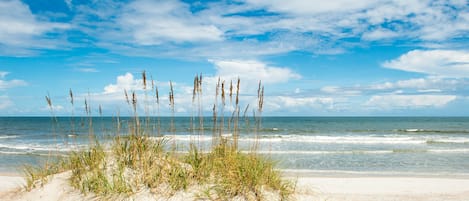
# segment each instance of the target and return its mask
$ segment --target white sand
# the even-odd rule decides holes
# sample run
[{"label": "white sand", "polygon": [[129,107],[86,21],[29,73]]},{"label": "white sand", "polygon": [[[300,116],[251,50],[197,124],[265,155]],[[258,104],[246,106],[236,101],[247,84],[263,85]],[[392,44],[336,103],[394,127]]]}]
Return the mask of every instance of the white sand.
[{"label": "white sand", "polygon": [[[427,177],[348,177],[344,178],[332,177],[303,177],[297,179],[297,192],[295,195],[296,200],[339,201],[398,201],[469,201],[469,178],[449,178]],[[26,192],[20,189],[24,182],[21,177],[7,176],[0,176],[0,200],[23,200],[28,201],[39,200],[46,200],[50,201],[61,200],[91,200],[94,198],[81,195],[75,190],[68,186],[67,177],[66,173],[56,175],[48,184],[43,187],[35,189],[30,192]],[[177,193],[171,200],[186,200],[192,196]],[[145,200],[160,200],[143,192],[138,198]]]},{"label": "white sand", "polygon": [[329,177],[307,177],[305,178],[298,178],[297,187],[297,196],[298,200],[321,200],[334,201],[338,200],[345,201],[370,201],[374,200],[387,201],[450,201],[469,201],[469,179],[445,178],[426,178],[404,177],[349,177],[345,178]]},{"label": "white sand", "polygon": [[[20,177],[12,178],[14,177],[8,177],[0,176],[0,186],[2,187],[0,195],[2,200],[9,201],[9,200],[14,201],[47,201],[45,200],[54,201],[64,201],[83,200],[84,196],[81,195],[71,187],[68,184],[67,178],[69,177],[69,173],[62,173],[53,176],[47,184],[42,187],[37,188],[30,191],[31,192],[26,192],[22,187],[24,184],[24,179]],[[8,186],[8,188],[3,189],[3,186]]]}]

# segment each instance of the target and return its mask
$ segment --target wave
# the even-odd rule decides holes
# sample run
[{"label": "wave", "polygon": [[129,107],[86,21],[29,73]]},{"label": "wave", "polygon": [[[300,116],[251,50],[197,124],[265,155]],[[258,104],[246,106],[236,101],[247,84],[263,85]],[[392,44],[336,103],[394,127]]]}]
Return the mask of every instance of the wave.
[{"label": "wave", "polygon": [[5,139],[16,138],[19,136],[15,135],[2,135],[1,134],[0,139]]},{"label": "wave", "polygon": [[432,149],[428,150],[428,152],[435,153],[469,153],[469,149]]},{"label": "wave", "polygon": [[[338,151],[313,151],[297,150],[273,151],[259,150],[255,152],[261,154],[284,155],[330,155],[341,154],[345,155],[352,154],[388,154],[411,153],[469,153],[469,149],[413,149],[395,149],[391,150],[360,150]],[[251,151],[242,151],[248,153]]]},{"label": "wave", "polygon": [[48,145],[28,144],[17,144],[13,145],[7,144],[0,144],[0,148],[4,149],[1,151],[10,150],[19,151],[24,153],[43,152],[47,152],[52,151],[57,152],[55,151],[62,152],[68,152],[77,150],[88,145],[69,145],[69,146],[61,144],[59,145]]},{"label": "wave", "polygon": [[[328,144],[435,144],[439,143],[444,144],[465,144],[469,143],[469,138],[465,137],[446,137],[424,136],[413,136],[391,135],[370,135],[366,136],[362,135],[354,136],[349,135],[343,136],[335,136],[317,135],[313,136],[301,135],[261,135],[258,137],[241,135],[239,138],[239,142],[246,143],[252,142],[277,143],[305,143]],[[170,140],[183,141],[188,141],[209,142],[213,140],[212,136],[204,135],[167,135],[163,137]],[[232,134],[222,134],[222,138],[232,139]],[[156,136],[155,139],[159,139]]]},{"label": "wave", "polygon": [[449,138],[445,139],[431,139],[426,141],[427,144],[465,144],[469,143],[469,139],[467,138]]},{"label": "wave", "polygon": [[[256,153],[263,154],[284,155],[315,155],[344,154],[389,154],[394,152],[391,150],[361,150],[341,151],[310,151],[296,150],[276,151],[271,151],[259,150],[261,151],[256,151]],[[251,151],[244,151],[242,152],[248,153]]]},{"label": "wave", "polygon": [[458,133],[465,134],[469,133],[469,130],[443,130],[425,129],[412,128],[410,129],[400,129],[394,130],[399,132],[414,133],[443,133],[454,134]]},{"label": "wave", "polygon": [[51,153],[44,153],[32,152],[28,152],[12,151],[0,151],[0,154],[7,155],[23,155],[40,156],[60,156],[64,157],[69,156],[65,154]]}]

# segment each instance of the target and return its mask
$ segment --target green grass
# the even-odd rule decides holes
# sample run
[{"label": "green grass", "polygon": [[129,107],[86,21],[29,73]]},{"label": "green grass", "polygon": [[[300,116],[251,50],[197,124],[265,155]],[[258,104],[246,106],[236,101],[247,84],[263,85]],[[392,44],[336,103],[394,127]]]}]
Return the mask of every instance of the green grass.
[{"label": "green grass", "polygon": [[[280,172],[275,169],[275,162],[271,159],[258,154],[255,149],[248,153],[238,150],[239,122],[239,111],[238,98],[240,82],[238,78],[235,105],[228,122],[228,132],[233,133],[233,139],[225,139],[220,136],[223,132],[223,118],[217,124],[217,97],[214,106],[213,140],[211,148],[207,151],[197,146],[197,142],[191,143],[187,153],[176,152],[175,139],[171,146],[168,138],[154,138],[155,135],[148,124],[150,120],[140,122],[136,109],[138,104],[136,94],[132,91],[132,102],[125,91],[125,97],[134,114],[134,121],[129,123],[129,132],[125,135],[121,135],[121,123],[117,122],[116,134],[110,145],[102,146],[90,128],[90,143],[88,149],[71,152],[69,156],[40,167],[25,166],[26,189],[30,190],[46,183],[50,175],[66,171],[71,171],[70,185],[84,194],[93,194],[99,197],[130,196],[144,189],[148,189],[152,192],[164,195],[171,195],[178,191],[184,191],[194,186],[202,187],[197,196],[201,198],[213,200],[225,200],[236,197],[243,197],[248,200],[264,200],[265,191],[277,193],[282,200],[287,200],[294,191],[294,184],[281,178]],[[195,78],[193,101],[200,101],[202,76]],[[262,112],[263,89],[259,83],[259,103],[258,114]],[[260,128],[260,119],[257,115],[254,133],[255,135]],[[221,86],[222,105],[225,106],[224,81]],[[174,112],[174,96],[171,88],[170,99],[170,104]],[[230,83],[230,106],[233,93],[233,87]],[[172,120],[170,132],[174,132],[175,127]],[[159,107],[158,91],[156,88],[157,107]],[[48,104],[52,107],[50,99],[46,97]],[[204,119],[199,112],[199,120]],[[196,118],[192,117],[191,123],[195,122]],[[201,108],[200,103],[192,105],[198,105],[201,112]],[[220,116],[224,116],[222,107]],[[88,125],[92,126],[91,117]],[[143,80],[147,78],[144,71]],[[204,128],[202,123],[198,128]],[[158,137],[161,129],[158,127]],[[217,96],[219,88],[220,80],[217,89]],[[87,114],[90,114],[86,105]]]}]

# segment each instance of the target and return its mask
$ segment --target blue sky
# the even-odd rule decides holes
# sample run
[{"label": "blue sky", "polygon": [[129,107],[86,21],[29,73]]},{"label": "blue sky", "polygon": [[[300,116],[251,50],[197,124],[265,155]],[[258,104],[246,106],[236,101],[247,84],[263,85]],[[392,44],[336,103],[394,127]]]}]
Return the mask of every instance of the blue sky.
[{"label": "blue sky", "polygon": [[[160,90],[163,101],[167,101],[169,80],[174,83],[177,115],[190,115],[193,110],[191,100],[193,78],[198,72],[204,75],[204,110],[210,114],[215,86],[218,77],[227,82],[241,77],[241,105],[255,105],[257,83],[261,79],[265,86],[264,115],[305,116],[468,116],[469,109],[469,4],[467,0],[418,1],[382,0],[288,1],[263,0],[205,1],[155,1],[147,0],[125,1],[99,0],[0,0],[0,116],[50,115],[44,96],[50,94],[56,115],[84,114],[84,98],[88,99],[95,112],[100,104],[106,115],[125,114],[130,110],[124,99],[124,90],[135,91],[142,103],[145,99],[141,76],[143,70],[153,77]],[[76,104],[73,109],[67,96],[70,88],[74,91]],[[168,114],[168,103],[160,105],[162,115]]]}]

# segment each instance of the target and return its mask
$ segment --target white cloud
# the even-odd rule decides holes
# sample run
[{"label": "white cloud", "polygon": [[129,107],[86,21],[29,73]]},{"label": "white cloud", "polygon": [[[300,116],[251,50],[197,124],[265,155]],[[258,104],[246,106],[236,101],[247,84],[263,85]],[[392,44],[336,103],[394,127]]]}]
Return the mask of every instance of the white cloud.
[{"label": "white cloud", "polygon": [[242,79],[243,82],[247,82],[251,84],[256,83],[260,80],[264,83],[267,84],[283,83],[288,81],[291,79],[300,79],[301,75],[298,74],[288,68],[270,66],[262,62],[254,60],[209,60],[214,64],[216,68],[216,75],[220,77],[225,80],[236,80],[238,77]]},{"label": "white cloud", "polygon": [[165,42],[173,42],[178,43],[189,42],[212,41],[217,41],[222,40],[223,32],[214,25],[207,23],[202,19],[190,12],[189,6],[181,2],[173,1],[159,1],[139,0],[128,4],[119,18],[118,22],[123,33],[130,33],[133,41],[141,45],[158,45]]},{"label": "white cloud", "polygon": [[271,115],[286,115],[284,114],[293,115],[323,115],[327,116],[336,115],[351,114],[355,112],[360,112],[364,107],[352,107],[356,104],[360,104],[360,102],[355,99],[351,99],[347,97],[334,97],[317,95],[305,94],[296,94],[300,96],[290,95],[286,96],[282,95],[278,95],[270,96],[265,97],[264,108],[265,114]]},{"label": "white cloud", "polygon": [[[43,111],[47,111],[51,112],[53,111],[54,113],[59,112],[65,111],[64,110],[65,108],[61,105],[53,105],[51,106],[45,106],[40,109]],[[51,110],[52,108],[52,111]]]},{"label": "white cloud", "polygon": [[295,88],[294,93],[297,94],[301,93],[301,89],[299,88]]},{"label": "white cloud", "polygon": [[384,67],[406,71],[422,73],[430,75],[446,77],[452,77],[456,78],[463,77],[469,77],[469,52],[461,50],[413,50],[403,55],[396,59],[389,61],[387,61],[382,64]]},{"label": "white cloud", "polygon": [[266,102],[270,102],[280,104],[280,108],[285,107],[285,109],[294,110],[309,109],[318,108],[322,108],[333,109],[334,105],[334,99],[329,97],[299,97],[279,96],[268,97],[273,100],[269,100]]},{"label": "white cloud", "polygon": [[[64,31],[71,28],[84,34],[88,40],[85,45],[104,47],[116,52],[129,55],[185,57],[222,58],[254,58],[260,55],[275,55],[299,50],[319,54],[327,53],[340,54],[348,48],[368,42],[388,43],[393,41],[386,39],[401,39],[398,41],[416,41],[422,45],[429,44],[433,42],[443,46],[452,46],[448,41],[457,38],[466,38],[469,31],[469,14],[466,1],[447,1],[443,2],[390,0],[386,1],[358,0],[351,2],[346,0],[330,1],[326,2],[317,0],[306,1],[298,0],[286,1],[264,0],[250,0],[233,3],[221,2],[202,2],[162,1],[140,0],[128,2],[111,1],[113,0],[93,2],[93,5],[82,4],[73,5],[72,0],[64,0],[69,8],[76,12],[69,24],[53,22],[45,16],[32,13],[26,4],[18,0],[0,1],[0,46],[0,54],[28,55],[39,49],[52,49],[62,47],[68,43]],[[244,14],[264,10],[273,15],[246,15]],[[361,43],[342,41],[350,38],[362,39]]]},{"label": "white cloud", "polygon": [[99,72],[100,71],[94,68],[76,68],[76,70],[80,72],[91,73]]},{"label": "white cloud", "polygon": [[[455,37],[464,37],[469,31],[469,14],[466,8],[468,4],[455,1],[441,3],[429,1],[403,1],[399,0],[381,1],[359,0],[351,2],[346,0],[332,1],[325,2],[317,0],[307,1],[295,0],[291,1],[257,0],[249,0],[248,2],[253,5],[263,7],[272,12],[282,13],[287,16],[279,20],[275,19],[267,26],[259,26],[265,28],[265,31],[279,29],[287,29],[294,32],[306,32],[311,31],[325,36],[339,39],[350,37],[360,37],[366,40],[378,41],[382,39],[386,39],[399,37],[401,38],[420,39],[428,41],[441,41]],[[259,29],[258,25],[253,29]]]},{"label": "white cloud", "polygon": [[4,72],[0,71],[0,90],[4,90],[16,87],[22,86],[26,86],[28,84],[25,81],[16,79],[12,80],[4,80],[5,77],[9,74],[8,72]]},{"label": "white cloud", "polygon": [[358,10],[367,8],[377,2],[376,1],[370,0],[360,0],[351,2],[347,0],[324,1],[318,0],[311,0],[307,1],[299,0],[281,1],[271,0],[247,0],[247,2],[255,5],[264,6],[273,11],[284,12],[289,13],[302,14],[306,15],[319,14],[330,12],[342,12],[347,11]]},{"label": "white cloud", "polygon": [[324,88],[323,86],[320,90],[323,92],[328,93],[336,93],[341,90],[341,88],[336,86],[326,86]]},{"label": "white cloud", "polygon": [[28,49],[35,48],[56,48],[62,41],[47,39],[46,34],[69,28],[69,25],[62,23],[49,22],[41,20],[36,16],[32,14],[27,5],[17,0],[0,1],[0,54],[12,55],[21,54],[26,54],[31,53]]},{"label": "white cloud", "polygon": [[[203,95],[201,101],[204,113],[210,114],[212,108],[215,100],[215,87],[219,77],[221,81],[225,80],[225,90],[228,94],[230,80],[233,81],[234,93],[236,93],[236,82],[238,75],[241,80],[241,86],[239,99],[241,107],[245,107],[248,103],[252,109],[257,106],[256,98],[255,94],[258,88],[258,81],[262,79],[263,83],[270,85],[287,82],[288,80],[300,78],[300,75],[285,67],[273,67],[259,61],[212,61],[216,69],[215,75],[203,75]],[[141,114],[147,106],[152,111],[155,106],[154,91],[147,91],[148,99],[151,103],[146,106],[143,104],[146,96],[143,90],[142,83],[142,79],[136,79],[135,74],[127,73],[117,77],[115,83],[109,84],[105,86],[102,92],[90,94],[93,105],[99,104],[112,105],[111,107],[117,107],[126,108],[124,94],[124,88],[131,95],[132,91],[136,92]],[[175,101],[175,110],[180,114],[186,115],[193,111],[192,94],[192,86],[181,83],[177,83],[173,82]],[[169,86],[167,82],[155,82],[158,86],[161,106],[161,112],[166,115],[170,114],[168,109],[168,96]],[[327,104],[327,98],[317,98],[313,99],[296,100],[301,102],[301,106],[306,104],[313,105],[317,108],[319,104]],[[289,105],[288,98],[284,96],[282,105]],[[228,97],[225,110],[227,111],[230,109]],[[147,81],[149,85],[151,81]],[[217,103],[220,103],[220,98]],[[290,104],[289,107],[294,107]]]},{"label": "white cloud", "polygon": [[[145,91],[143,88],[143,79],[137,79],[135,74],[128,72],[123,75],[117,76],[115,83],[112,83],[105,86],[102,91],[89,94],[85,93],[77,95],[77,100],[82,100],[86,98],[91,105],[94,105],[94,109],[97,109],[97,105],[102,105],[107,107],[109,112],[117,112],[117,109],[125,115],[131,115],[130,106],[126,104],[126,99],[124,91],[127,91],[128,99],[132,100],[132,93],[135,92],[138,106],[138,111],[141,115],[149,111],[155,111],[156,104],[155,93],[154,89],[152,87],[151,81],[147,73],[147,87]],[[175,94],[176,110],[180,111],[184,111],[191,107],[191,98],[185,98],[191,96],[192,91],[186,93],[183,89],[184,85],[173,82],[174,91]],[[159,88],[159,97],[161,110],[165,115],[169,115],[168,100],[169,83],[157,81],[155,79],[154,84]]]},{"label": "white cloud", "polygon": [[134,79],[134,75],[128,72],[124,75],[122,75],[118,76],[116,80],[116,84],[110,84],[104,87],[104,94],[122,93],[123,94],[126,89],[129,93],[133,90],[143,90],[143,81],[138,79]]},{"label": "white cloud", "polygon": [[377,84],[373,84],[368,87],[368,89],[373,90],[386,90],[407,89],[430,90],[435,89],[449,91],[455,90],[464,86],[467,85],[468,81],[464,79],[458,79],[435,77],[427,77],[425,78],[417,78],[413,79],[401,80],[394,82],[386,82]]},{"label": "white cloud", "polygon": [[406,95],[393,94],[389,95],[376,95],[371,97],[365,104],[365,106],[370,107],[381,110],[397,109],[410,108],[435,107],[441,107],[456,99],[456,95]]},{"label": "white cloud", "polygon": [[[378,43],[395,43],[395,41],[411,41],[412,45],[420,46],[437,43],[441,46],[455,46],[449,42],[455,38],[465,38],[469,32],[469,14],[463,2],[451,1],[443,3],[428,1],[408,1],[396,0],[382,1],[360,0],[351,2],[344,0],[326,2],[317,0],[307,1],[296,0],[290,1],[258,0],[250,0],[233,3],[227,3],[226,1],[205,3],[195,2],[138,0],[129,3],[110,1],[93,6],[76,6],[79,11],[75,22],[79,30],[97,39],[97,46],[109,49],[120,54],[156,57],[239,59],[255,59],[260,56],[282,54],[294,51],[302,51],[318,54],[340,54],[355,46],[365,45],[369,42]],[[255,13],[262,10],[269,14],[251,15],[245,13]],[[350,42],[350,38],[361,40],[360,42]],[[97,16],[100,20],[91,20]],[[88,27],[98,27],[93,30]]]},{"label": "white cloud", "polygon": [[356,88],[351,87],[347,88],[346,87],[330,86],[325,86],[320,89],[320,91],[325,93],[327,94],[331,94],[345,96],[354,96],[359,95],[362,93],[360,88],[356,87]]}]

